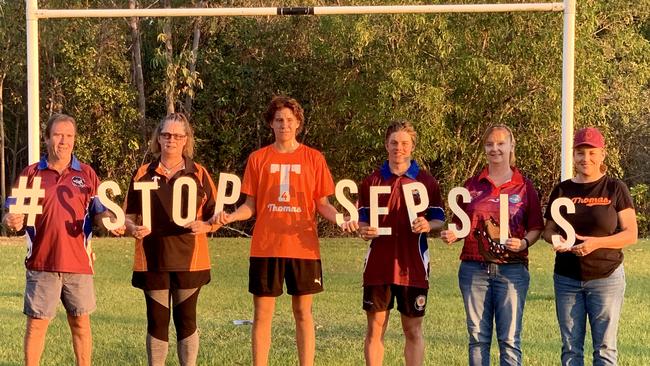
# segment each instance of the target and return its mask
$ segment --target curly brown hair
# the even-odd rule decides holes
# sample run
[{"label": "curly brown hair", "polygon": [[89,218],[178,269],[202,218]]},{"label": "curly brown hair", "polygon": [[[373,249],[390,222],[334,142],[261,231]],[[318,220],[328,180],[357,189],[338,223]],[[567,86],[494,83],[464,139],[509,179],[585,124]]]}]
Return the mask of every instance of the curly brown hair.
[{"label": "curly brown hair", "polygon": [[299,133],[302,131],[304,120],[304,111],[300,104],[294,99],[283,95],[279,95],[273,97],[266,110],[263,115],[266,122],[270,125],[273,121],[276,112],[284,108],[290,109],[300,124],[296,132]]}]

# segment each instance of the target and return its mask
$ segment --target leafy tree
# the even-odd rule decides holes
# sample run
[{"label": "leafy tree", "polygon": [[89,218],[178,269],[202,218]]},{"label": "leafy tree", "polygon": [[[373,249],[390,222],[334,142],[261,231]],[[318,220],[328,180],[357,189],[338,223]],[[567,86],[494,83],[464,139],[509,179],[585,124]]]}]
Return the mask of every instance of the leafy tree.
[{"label": "leafy tree", "polygon": [[[19,164],[20,154],[24,147],[21,128],[22,101],[19,95],[24,83],[14,77],[22,72],[25,62],[22,52],[24,48],[24,38],[20,30],[25,24],[24,17],[17,18],[13,15],[24,11],[24,4],[20,2],[8,2],[0,0],[0,193],[2,201],[3,213],[5,199],[7,195],[7,185],[14,181],[17,167]],[[1,235],[5,234],[4,227],[1,227]]]},{"label": "leafy tree", "polygon": [[[133,87],[131,56],[133,27],[123,20],[105,19],[46,20],[41,23],[41,120],[56,111],[68,111],[80,121],[79,155],[92,162],[102,176],[125,183],[146,152],[146,138],[155,122],[172,108],[190,112],[197,139],[197,159],[216,175],[220,171],[242,174],[250,152],[272,141],[272,134],[260,115],[273,94],[287,94],[299,100],[306,109],[306,122],[300,140],[324,152],[336,180],[344,178],[359,180],[380,165],[385,156],[383,130],[392,119],[407,119],[414,123],[419,133],[417,159],[441,181],[444,193],[481,169],[485,163],[481,138],[488,125],[504,123],[513,129],[516,137],[517,166],[534,181],[544,201],[560,177],[562,13],[357,15],[310,17],[219,17],[199,19],[140,19],[142,89]],[[634,193],[641,221],[650,215],[646,203],[650,168],[650,103],[650,0],[578,1],[576,24],[575,128],[596,124],[606,133],[610,173],[627,181]],[[0,70],[9,64],[4,83],[5,130],[9,144],[7,162],[22,167],[26,162],[24,147],[24,74],[19,56],[0,55]],[[9,21],[0,26],[0,44],[22,45],[23,5],[0,1]],[[49,7],[127,7],[133,0],[56,1],[47,2]],[[231,0],[219,3],[194,0],[168,0],[169,6],[261,6],[249,1]],[[288,4],[274,0],[262,6],[321,5],[364,5],[385,3],[378,1],[296,1]],[[165,5],[151,0],[137,5],[141,7]],[[463,0],[455,3],[473,3],[477,1]]]},{"label": "leafy tree", "polygon": [[[91,164],[102,178],[116,180],[125,187],[131,173],[140,161],[141,137],[138,111],[136,102],[137,94],[131,83],[129,41],[126,22],[109,19],[68,19],[61,21],[49,21],[41,23],[41,81],[46,84],[41,89],[48,101],[42,106],[47,116],[55,112],[69,113],[77,120],[78,130],[75,150],[80,159]],[[97,1],[89,5],[98,8],[110,6],[107,2]],[[70,6],[70,2],[61,3],[49,2],[52,7]],[[74,37],[60,37],[61,34],[74,34]]]}]

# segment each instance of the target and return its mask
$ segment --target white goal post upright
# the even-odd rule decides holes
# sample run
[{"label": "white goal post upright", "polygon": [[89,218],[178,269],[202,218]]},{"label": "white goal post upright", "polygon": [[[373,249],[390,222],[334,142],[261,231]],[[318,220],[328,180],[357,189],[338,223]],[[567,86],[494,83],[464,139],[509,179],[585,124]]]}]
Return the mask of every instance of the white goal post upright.
[{"label": "white goal post upright", "polygon": [[239,8],[167,8],[145,9],[38,9],[38,0],[26,0],[26,14],[28,106],[28,155],[30,164],[39,161],[39,86],[38,19],[61,18],[159,17],[220,16],[262,16],[285,15],[333,15],[356,14],[402,14],[425,13],[475,13],[498,12],[564,12],[562,85],[562,166],[561,179],[565,180],[572,176],[573,164],[572,156],[574,76],[575,10],[575,0],[565,0],[561,2],[538,3],[494,4],[421,5],[354,6],[297,7]]},{"label": "white goal post upright", "polygon": [[39,123],[40,104],[39,95],[39,61],[38,38],[38,18],[34,15],[38,7],[37,0],[27,0],[26,5],[26,41],[27,63],[27,100],[28,132],[28,160],[29,164],[36,163],[39,159],[40,144],[39,133],[40,126]]},{"label": "white goal post upright", "polygon": [[561,180],[563,181],[573,176],[573,157],[572,152],[574,123],[574,95],[575,43],[575,22],[576,0],[565,0],[563,35],[563,54],[562,77],[562,122],[561,155]]}]

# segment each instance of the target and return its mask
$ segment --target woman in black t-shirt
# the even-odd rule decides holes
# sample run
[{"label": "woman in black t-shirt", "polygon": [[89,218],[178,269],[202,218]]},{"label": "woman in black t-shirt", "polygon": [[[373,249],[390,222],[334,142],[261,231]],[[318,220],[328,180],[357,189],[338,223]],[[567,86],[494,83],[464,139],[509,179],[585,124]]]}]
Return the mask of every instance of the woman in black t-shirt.
[{"label": "woman in black t-shirt", "polygon": [[[618,326],[625,288],[625,279],[622,248],[637,242],[637,225],[635,212],[629,191],[623,182],[605,175],[606,168],[603,163],[605,156],[605,145],[603,136],[597,128],[584,128],[577,132],[574,139],[573,153],[576,175],[571,179],[562,182],[555,187],[551,194],[545,216],[547,220],[543,236],[546,241],[553,244],[556,253],[554,281],[557,316],[563,344],[561,358],[561,365],[582,365],[587,317],[590,324],[594,348],[593,365],[615,365],[617,361],[617,347],[616,342]],[[566,207],[561,207],[560,214],[574,228],[576,240],[574,246],[567,239],[567,234],[551,217],[551,207],[556,198],[569,198],[575,207],[575,212],[568,215]],[[561,239],[554,244],[552,237],[559,234]]]}]

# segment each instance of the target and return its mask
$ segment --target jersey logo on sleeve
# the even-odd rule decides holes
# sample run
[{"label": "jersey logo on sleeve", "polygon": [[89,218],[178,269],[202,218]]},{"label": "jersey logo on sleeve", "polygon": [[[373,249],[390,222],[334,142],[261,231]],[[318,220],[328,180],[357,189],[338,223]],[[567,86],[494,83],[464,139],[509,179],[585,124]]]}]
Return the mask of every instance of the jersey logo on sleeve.
[{"label": "jersey logo on sleeve", "polygon": [[279,188],[278,202],[290,202],[290,177],[291,173],[301,174],[301,164],[271,164],[270,169],[270,174],[280,173],[280,183]]}]

